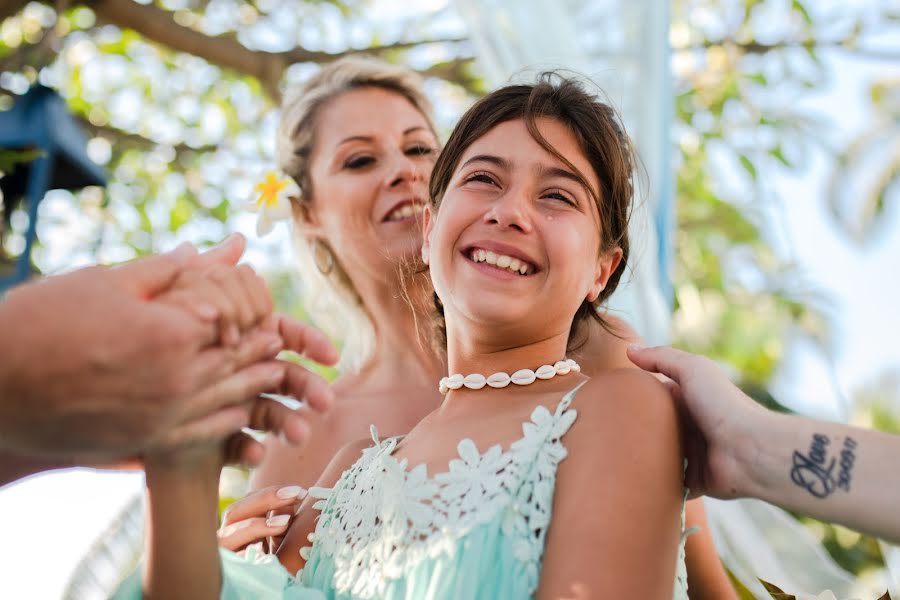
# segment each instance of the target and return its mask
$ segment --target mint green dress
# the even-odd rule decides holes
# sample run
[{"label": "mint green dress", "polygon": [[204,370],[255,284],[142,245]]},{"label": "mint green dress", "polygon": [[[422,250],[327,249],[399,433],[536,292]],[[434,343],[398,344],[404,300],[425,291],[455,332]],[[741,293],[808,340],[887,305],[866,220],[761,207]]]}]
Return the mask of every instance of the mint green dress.
[{"label": "mint green dress", "polygon": [[[550,523],[557,466],[568,454],[561,440],[578,415],[570,405],[578,388],[566,394],[553,413],[539,405],[522,427],[523,435],[504,452],[498,444],[481,453],[470,439],[458,443],[458,458],[450,462],[448,471],[429,477],[424,464],[407,471],[407,461],[392,457],[400,438],[379,439],[373,427],[374,445],[363,451],[361,458],[343,474],[332,489],[311,488],[321,514],[311,538],[312,546],[300,550],[307,563],[295,579],[272,557],[250,552],[245,558],[223,550],[223,599],[254,598],[296,600],[328,600],[525,599],[533,597],[539,582],[545,538]],[[682,533],[672,599],[687,600],[687,587]],[[117,598],[140,598],[140,579],[135,577],[123,585]]]}]

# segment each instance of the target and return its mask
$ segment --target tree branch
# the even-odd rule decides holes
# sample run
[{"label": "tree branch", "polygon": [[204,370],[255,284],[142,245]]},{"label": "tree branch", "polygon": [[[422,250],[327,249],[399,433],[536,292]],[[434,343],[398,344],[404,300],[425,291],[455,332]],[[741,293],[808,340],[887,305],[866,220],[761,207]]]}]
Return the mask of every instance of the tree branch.
[{"label": "tree branch", "polygon": [[[135,148],[145,150],[161,145],[162,143],[135,133],[128,132],[109,126],[95,125],[85,118],[80,116],[75,116],[81,128],[86,132],[89,137],[103,137],[120,147]],[[210,145],[194,147],[184,143],[173,145],[176,154],[191,152],[196,153],[203,153],[215,151],[219,146],[215,145]]]},{"label": "tree branch", "polygon": [[[299,62],[328,62],[349,54],[363,52],[376,54],[394,50],[410,48],[428,43],[464,41],[457,38],[442,40],[426,40],[414,42],[402,42],[360,49],[351,49],[335,53],[309,50],[299,47],[283,52],[276,53],[252,50],[240,43],[233,34],[210,36],[176,23],[170,13],[153,5],[138,4],[132,0],[95,0],[89,3],[99,19],[116,25],[134,30],[146,38],[178,51],[189,53],[204,59],[209,63],[256,78],[273,100],[277,102],[279,98],[278,84],[284,71],[289,65]],[[447,78],[455,73],[451,68],[434,72],[434,76]]]}]

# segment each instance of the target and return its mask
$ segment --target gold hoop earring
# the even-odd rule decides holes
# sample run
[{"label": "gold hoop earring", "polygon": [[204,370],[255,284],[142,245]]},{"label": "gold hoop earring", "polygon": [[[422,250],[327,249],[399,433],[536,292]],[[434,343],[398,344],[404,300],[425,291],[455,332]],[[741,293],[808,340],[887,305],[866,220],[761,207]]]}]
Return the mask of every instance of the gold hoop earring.
[{"label": "gold hoop earring", "polygon": [[313,254],[314,262],[317,268],[323,275],[328,276],[334,271],[334,257],[332,252],[328,246],[322,241],[317,239],[313,241]]}]

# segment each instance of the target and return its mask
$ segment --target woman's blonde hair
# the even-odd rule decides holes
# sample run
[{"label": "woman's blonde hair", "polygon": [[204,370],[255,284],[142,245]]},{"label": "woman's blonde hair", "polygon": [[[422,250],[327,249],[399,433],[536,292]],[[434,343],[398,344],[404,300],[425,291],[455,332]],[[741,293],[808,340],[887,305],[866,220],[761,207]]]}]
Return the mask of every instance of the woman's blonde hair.
[{"label": "woman's blonde hair", "polygon": [[[310,160],[315,141],[316,117],[321,107],[343,93],[359,88],[377,88],[396,93],[405,98],[423,115],[434,134],[431,105],[424,93],[420,76],[408,68],[389,64],[369,56],[354,55],[345,57],[326,66],[305,83],[288,89],[284,96],[277,136],[277,158],[280,169],[295,180],[301,192],[294,209],[310,210],[314,191],[310,175]],[[342,342],[340,368],[344,371],[357,371],[375,350],[375,328],[362,300],[336,256],[325,240],[310,237],[296,221],[301,218],[295,210],[294,246],[308,309],[319,325]]]}]

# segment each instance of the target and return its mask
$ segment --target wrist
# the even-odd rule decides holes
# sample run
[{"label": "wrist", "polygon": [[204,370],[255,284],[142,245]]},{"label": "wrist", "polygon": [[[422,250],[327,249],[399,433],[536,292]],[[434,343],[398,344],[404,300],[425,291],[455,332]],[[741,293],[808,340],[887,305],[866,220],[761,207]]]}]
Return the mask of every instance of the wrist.
[{"label": "wrist", "polygon": [[791,424],[792,416],[761,408],[742,420],[744,424],[743,430],[735,446],[734,460],[735,464],[735,485],[739,497],[748,497],[766,500],[768,493],[784,476],[784,466],[790,455]]}]

